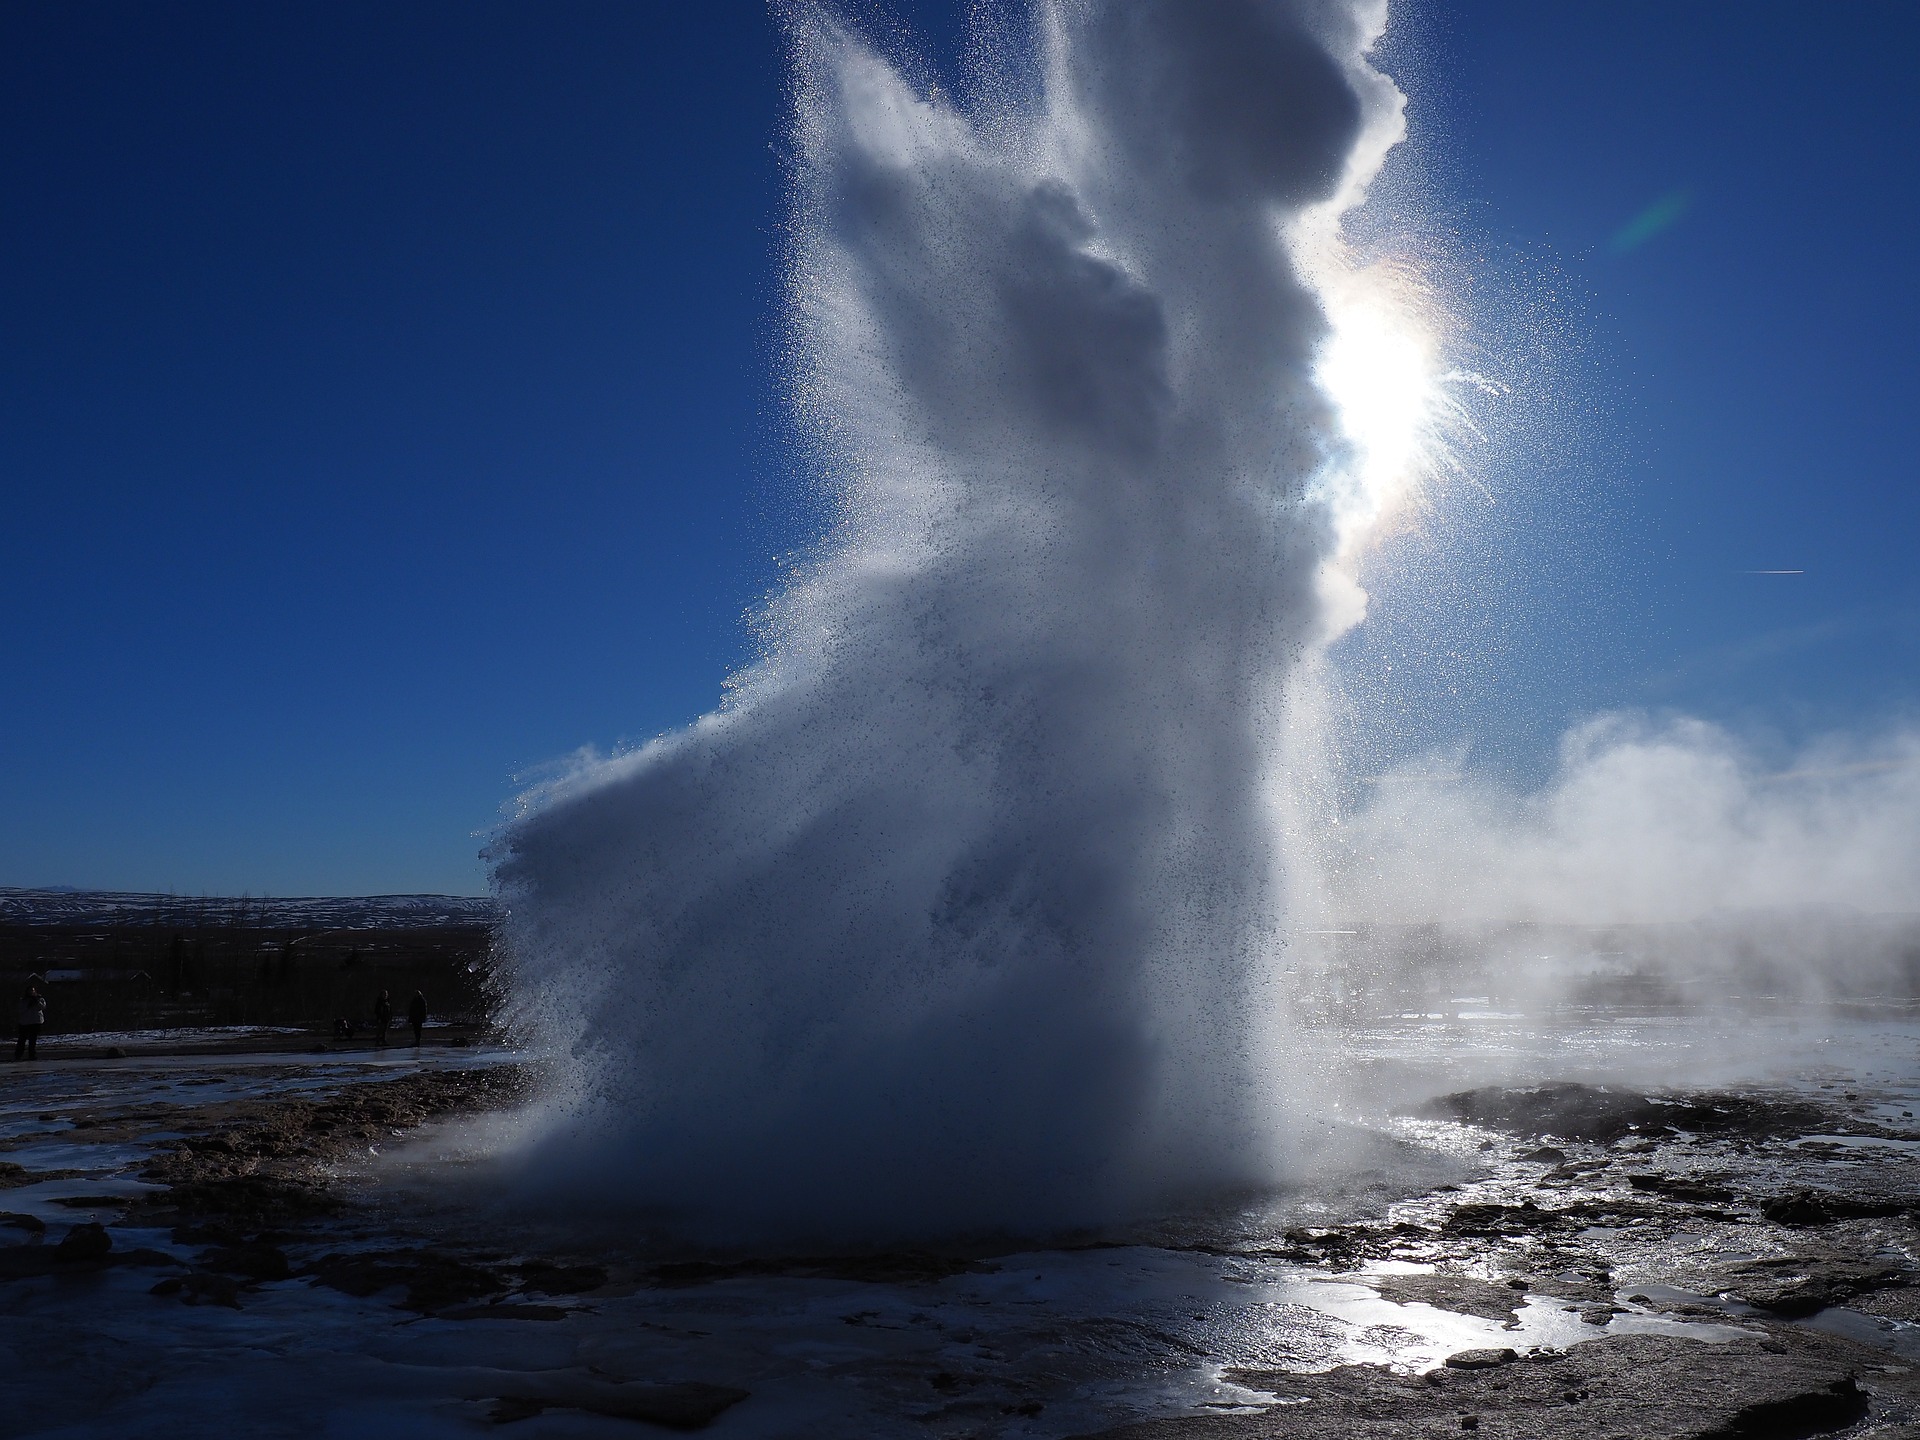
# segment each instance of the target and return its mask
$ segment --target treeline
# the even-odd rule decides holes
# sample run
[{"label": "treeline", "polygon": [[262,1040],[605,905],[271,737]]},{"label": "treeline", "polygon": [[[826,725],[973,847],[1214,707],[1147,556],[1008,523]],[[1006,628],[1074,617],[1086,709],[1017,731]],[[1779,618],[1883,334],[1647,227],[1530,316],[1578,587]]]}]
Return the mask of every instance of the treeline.
[{"label": "treeline", "polygon": [[379,991],[389,991],[398,1014],[416,989],[424,993],[434,1019],[483,1024],[487,1017],[491,926],[474,923],[385,924],[322,928],[287,923],[284,909],[267,900],[157,899],[150,912],[118,915],[111,924],[27,924],[0,920],[0,983],[9,1006],[33,977],[42,980],[48,997],[48,1035],[193,1026],[260,1025],[329,1029],[337,1018],[365,1026]]}]

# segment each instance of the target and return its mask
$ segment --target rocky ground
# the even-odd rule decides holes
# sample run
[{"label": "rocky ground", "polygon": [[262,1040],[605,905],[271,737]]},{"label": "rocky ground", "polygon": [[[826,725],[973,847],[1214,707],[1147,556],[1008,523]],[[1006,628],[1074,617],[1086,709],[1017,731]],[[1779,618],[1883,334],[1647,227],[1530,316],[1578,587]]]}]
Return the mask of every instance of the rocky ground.
[{"label": "rocky ground", "polygon": [[[1517,1317],[1529,1297],[1546,1297],[1604,1338],[1565,1347],[1468,1349],[1419,1376],[1379,1366],[1344,1366],[1314,1374],[1230,1367],[1227,1379],[1274,1397],[1276,1407],[1239,1415],[1163,1417],[1099,1432],[1108,1437],[1412,1437],[1464,1432],[1506,1437],[1767,1437],[1920,1435],[1920,1351],[1905,1326],[1920,1316],[1920,1163],[1913,1114],[1849,1091],[1822,1100],[1797,1093],[1646,1094],[1611,1087],[1562,1084],[1458,1092],[1420,1108],[1423,1120],[1465,1124],[1518,1142],[1495,1178],[1463,1191],[1450,1185],[1396,1207],[1388,1220],[1290,1233],[1285,1258],[1349,1270],[1387,1298],[1492,1318]],[[1717,1344],[1673,1336],[1610,1336],[1616,1319],[1650,1314],[1735,1326],[1746,1334]],[[1416,1261],[1416,1273],[1369,1271],[1372,1265]]]},{"label": "rocky ground", "polygon": [[[563,1251],[394,1202],[376,1162],[425,1126],[513,1104],[529,1081],[515,1063],[447,1058],[420,1069],[338,1073],[283,1064],[264,1076],[219,1070],[10,1075],[0,1138],[0,1355],[0,1405],[21,1434],[202,1434],[182,1416],[231,1389],[241,1424],[272,1413],[284,1433],[436,1433],[611,1434],[647,1426],[743,1435],[875,1434],[1175,1437],[1767,1437],[1920,1435],[1920,1130],[1897,1096],[1814,1087],[1661,1093],[1577,1084],[1483,1088],[1442,1096],[1392,1120],[1394,1143],[1466,1155],[1452,1181],[1337,1222],[1259,1234],[1095,1237],[1056,1250],[984,1246],[953,1254],[694,1255],[615,1245]],[[372,1407],[354,1429],[329,1418],[328,1373]],[[305,1420],[266,1398],[283,1385],[309,1385]]]}]

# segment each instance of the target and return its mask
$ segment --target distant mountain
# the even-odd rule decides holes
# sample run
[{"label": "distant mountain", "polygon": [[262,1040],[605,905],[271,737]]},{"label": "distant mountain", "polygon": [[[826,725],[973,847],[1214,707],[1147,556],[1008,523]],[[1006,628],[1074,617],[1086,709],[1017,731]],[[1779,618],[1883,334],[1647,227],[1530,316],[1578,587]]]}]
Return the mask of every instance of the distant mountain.
[{"label": "distant mountain", "polygon": [[155,925],[188,928],[228,925],[265,929],[401,929],[491,925],[500,918],[500,906],[490,897],[414,894],[353,897],[193,897],[170,894],[0,887],[0,925],[62,927]]}]

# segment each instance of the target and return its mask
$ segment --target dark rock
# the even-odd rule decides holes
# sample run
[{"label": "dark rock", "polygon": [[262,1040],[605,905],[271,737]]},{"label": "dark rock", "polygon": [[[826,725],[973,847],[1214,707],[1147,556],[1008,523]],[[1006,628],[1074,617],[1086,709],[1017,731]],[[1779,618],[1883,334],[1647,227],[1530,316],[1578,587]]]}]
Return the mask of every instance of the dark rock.
[{"label": "dark rock", "polygon": [[56,1247],[36,1244],[0,1247],[0,1280],[30,1279],[53,1273],[60,1263],[56,1258]]},{"label": "dark rock", "polygon": [[748,1397],[746,1390],[692,1382],[672,1385],[624,1385],[614,1394],[569,1398],[573,1407],[595,1414],[650,1423],[672,1429],[691,1430],[705,1428],[728,1409]]},{"label": "dark rock", "polygon": [[544,1412],[548,1407],[547,1402],[527,1397],[503,1397],[495,1400],[488,1417],[494,1424],[507,1424],[534,1417]]},{"label": "dark rock", "polygon": [[1768,1221],[1788,1227],[1803,1228],[1822,1225],[1846,1219],[1885,1218],[1907,1213],[1912,1207],[1911,1201],[1889,1196],[1860,1195],[1846,1196],[1807,1189],[1790,1195],[1773,1197],[1762,1204],[1761,1213]]},{"label": "dark rock", "polygon": [[1812,1191],[1803,1191],[1795,1195],[1776,1197],[1765,1202],[1761,1212],[1764,1218],[1773,1223],[1791,1227],[1808,1227],[1829,1223],[1834,1217],[1832,1212]]},{"label": "dark rock", "polygon": [[1623,1089],[1564,1082],[1524,1088],[1490,1087],[1453,1093],[1436,1099],[1421,1108],[1423,1114],[1491,1128],[1530,1138],[1553,1137],[1607,1144],[1634,1134],[1667,1134],[1679,1131],[1703,1134],[1769,1137],[1818,1129],[1831,1117],[1828,1110],[1799,1100],[1719,1093],[1678,1096],[1651,1096]]},{"label": "dark rock", "polygon": [[1702,1433],[1701,1440],[1794,1440],[1851,1428],[1867,1417],[1871,1402],[1851,1374],[1823,1388],[1746,1406],[1724,1424]]},{"label": "dark rock", "polygon": [[1591,1306],[1581,1309],[1580,1316],[1582,1323],[1598,1326],[1610,1325],[1615,1312],[1612,1306]]},{"label": "dark rock", "polygon": [[46,1230],[45,1222],[30,1214],[14,1212],[0,1212],[0,1225],[19,1229],[34,1233],[42,1233]]},{"label": "dark rock", "polygon": [[249,1243],[248,1233],[242,1228],[215,1221],[210,1223],[196,1223],[176,1225],[172,1228],[171,1237],[176,1244],[191,1245],[237,1246]]},{"label": "dark rock", "polygon": [[1516,1236],[1563,1228],[1567,1222],[1565,1216],[1557,1211],[1543,1209],[1529,1201],[1517,1206],[1488,1202],[1470,1202],[1457,1206],[1441,1228],[1447,1233],[1477,1236]]},{"label": "dark rock", "polygon": [[514,1394],[498,1397],[490,1416],[498,1424],[511,1423],[556,1408],[573,1409],[600,1416],[640,1421],[672,1429],[689,1431],[705,1428],[732,1406],[749,1397],[747,1391],[696,1382],[676,1384],[608,1383],[585,1378],[532,1375],[524,1378]]},{"label": "dark rock", "polygon": [[289,1277],[290,1267],[285,1253],[270,1244],[254,1242],[211,1250],[201,1258],[201,1264],[207,1269],[228,1274],[237,1274],[252,1280],[264,1282],[285,1280]]},{"label": "dark rock", "polygon": [[176,1296],[189,1305],[214,1304],[237,1310],[241,1308],[238,1283],[226,1276],[201,1272],[163,1279],[151,1288],[150,1293],[157,1296]]},{"label": "dark rock", "polygon": [[459,1307],[438,1312],[436,1318],[446,1320],[507,1320],[547,1322],[564,1320],[570,1312],[564,1307],[512,1302],[498,1302],[490,1304]]},{"label": "dark rock", "polygon": [[[1351,1269],[1357,1264],[1371,1235],[1366,1231],[1356,1232],[1338,1228],[1314,1228],[1295,1227],[1284,1232],[1285,1247],[1264,1253],[1305,1264],[1315,1264],[1335,1269]],[[1425,1235],[1418,1227],[1413,1227],[1411,1233]],[[1388,1233],[1409,1233],[1396,1227]]]},{"label": "dark rock", "polygon": [[1424,1303],[1440,1309],[1502,1321],[1512,1319],[1525,1302],[1523,1296],[1510,1286],[1461,1275],[1439,1273],[1403,1275],[1397,1274],[1367,1275],[1364,1281],[1384,1298],[1397,1303]]},{"label": "dark rock", "polygon": [[115,1251],[112,1260],[113,1264],[126,1266],[155,1267],[177,1266],[183,1263],[168,1253],[147,1247],[142,1247],[129,1251]]},{"label": "dark rock", "polygon": [[1493,1368],[1513,1363],[1518,1359],[1517,1352],[1510,1348],[1484,1348],[1461,1351],[1447,1357],[1444,1364],[1449,1368],[1463,1370],[1476,1370]]},{"label": "dark rock", "polygon": [[[959,1275],[995,1273],[997,1266],[976,1259],[915,1252],[883,1252],[865,1255],[817,1257],[773,1257],[728,1261],[702,1260],[671,1262],[654,1267],[646,1276],[654,1285],[679,1288],[746,1276],[849,1280],[864,1283],[893,1284],[933,1283]],[[1351,1237],[1340,1236],[1337,1243],[1352,1246]]]},{"label": "dark rock", "polygon": [[245,1228],[216,1221],[195,1221],[189,1225],[174,1225],[173,1230],[173,1243],[178,1244],[220,1244],[225,1247],[234,1244],[248,1244],[250,1237]]},{"label": "dark rock", "polygon": [[1137,1422],[1102,1432],[1103,1440],[1411,1440],[1458,1428],[1463,1417],[1478,1418],[1480,1431],[1512,1440],[1583,1440],[1606,1436],[1651,1440],[1780,1440],[1825,1434],[1856,1424],[1868,1414],[1869,1401],[1850,1374],[1854,1352],[1824,1337],[1810,1337],[1793,1349],[1745,1339],[1715,1345],[1667,1336],[1605,1336],[1573,1347],[1551,1364],[1511,1364],[1478,1369],[1449,1369],[1441,1386],[1379,1367],[1347,1366],[1317,1375],[1241,1369],[1223,1373],[1231,1383],[1269,1392],[1289,1402],[1263,1414],[1194,1415]]},{"label": "dark rock", "polygon": [[[121,1251],[111,1250],[111,1237],[106,1237],[107,1249],[101,1251],[98,1239],[87,1234],[70,1250],[65,1239],[60,1245],[30,1244],[0,1248],[0,1280],[33,1278],[65,1271],[94,1271],[117,1266],[167,1266],[179,1263],[172,1256],[149,1248]],[[74,1227],[84,1229],[100,1227]]]},{"label": "dark rock", "polygon": [[522,1263],[519,1268],[522,1289],[550,1295],[582,1294],[598,1289],[607,1283],[607,1273],[604,1267],[588,1264],[567,1266],[536,1260]]},{"label": "dark rock", "polygon": [[1802,1318],[1869,1292],[1911,1286],[1920,1276],[1897,1263],[1863,1263],[1831,1258],[1784,1257],[1742,1264],[1728,1272],[1734,1277],[1733,1294],[1747,1303],[1788,1319]]},{"label": "dark rock", "polygon": [[1849,1308],[1868,1314],[1913,1325],[1920,1325],[1920,1289],[1895,1289],[1880,1291],[1850,1299],[1848,1303]]},{"label": "dark rock", "polygon": [[399,1133],[432,1118],[496,1106],[524,1093],[525,1075],[516,1067],[498,1066],[481,1069],[432,1071],[348,1086],[326,1099],[285,1098],[228,1102],[200,1113],[176,1148],[147,1164],[141,1177],[171,1187],[168,1199],[189,1219],[218,1219],[246,1229],[277,1228],[338,1210],[339,1202],[328,1190],[330,1178],[320,1163],[336,1154],[359,1151],[371,1140]]},{"label": "dark rock", "polygon": [[425,1249],[364,1254],[337,1254],[324,1257],[305,1272],[321,1284],[364,1299],[394,1287],[406,1287],[402,1307],[424,1313],[435,1312],[455,1303],[504,1294],[508,1286],[497,1272]]},{"label": "dark rock", "polygon": [[1659,1194],[1681,1201],[1710,1204],[1725,1204],[1735,1200],[1734,1193],[1725,1186],[1706,1181],[1654,1173],[1633,1173],[1626,1176],[1634,1191]]},{"label": "dark rock", "polygon": [[199,1217],[220,1216],[249,1230],[282,1225],[335,1212],[340,1203],[316,1184],[300,1179],[255,1173],[194,1180],[174,1185],[168,1198],[184,1213]]},{"label": "dark rock", "polygon": [[1593,1197],[1559,1207],[1559,1215],[1567,1224],[1596,1225],[1616,1225],[1637,1220],[1656,1220],[1670,1217],[1671,1211],[1662,1203],[1638,1199],[1616,1199],[1609,1197]]},{"label": "dark rock", "polygon": [[1557,1164],[1566,1161],[1567,1155],[1563,1150],[1552,1146],[1543,1146],[1520,1156],[1522,1160]]},{"label": "dark rock", "polygon": [[99,1261],[109,1255],[113,1248],[113,1239],[102,1224],[90,1222],[73,1226],[55,1248],[58,1260],[66,1263]]}]

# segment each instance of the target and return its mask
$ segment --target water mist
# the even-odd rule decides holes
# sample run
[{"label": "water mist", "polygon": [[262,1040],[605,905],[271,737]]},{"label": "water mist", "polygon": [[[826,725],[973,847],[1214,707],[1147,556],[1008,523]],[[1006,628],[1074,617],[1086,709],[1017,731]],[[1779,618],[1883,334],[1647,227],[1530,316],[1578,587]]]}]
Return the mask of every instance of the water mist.
[{"label": "water mist", "polygon": [[1339,561],[1379,499],[1367,493],[1366,457],[1324,385],[1336,226],[1400,134],[1400,93],[1367,62],[1385,7],[1353,0],[1048,0],[1035,14],[1030,76],[998,76],[965,106],[926,92],[827,11],[793,12],[796,169],[790,299],[792,395],[837,521],[758,618],[764,650],[714,713],[635,752],[587,764],[531,795],[496,847],[512,1015],[558,1068],[523,1157],[526,1183],[560,1203],[676,1218],[718,1233],[871,1237],[1090,1223],[1278,1177],[1288,1162],[1288,1043],[1277,979],[1295,887],[1288,836],[1316,765],[1301,687],[1317,653],[1363,604]]}]

